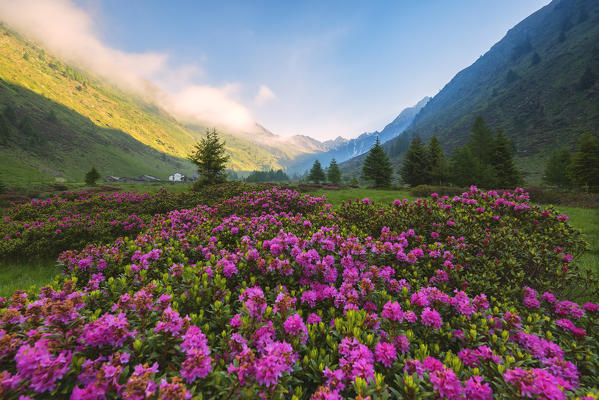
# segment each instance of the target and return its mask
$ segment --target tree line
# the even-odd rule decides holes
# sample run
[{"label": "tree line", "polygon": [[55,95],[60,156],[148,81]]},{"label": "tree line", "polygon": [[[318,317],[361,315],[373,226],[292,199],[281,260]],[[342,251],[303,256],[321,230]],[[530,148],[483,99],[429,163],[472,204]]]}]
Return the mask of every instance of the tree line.
[{"label": "tree line", "polygon": [[565,148],[556,149],[549,158],[544,171],[543,180],[546,184],[555,186],[561,189],[567,189],[578,188],[588,192],[599,192],[599,137],[588,132],[582,134],[579,139],[574,154]]},{"label": "tree line", "polygon": [[[411,140],[405,136],[400,136],[390,147],[391,153],[406,152],[398,171],[403,183],[411,186],[426,185],[451,185],[463,187],[471,185],[495,189],[513,188],[523,183],[522,173],[515,163],[513,156],[513,149],[509,139],[500,128],[494,131],[486,123],[481,116],[474,121],[467,143],[454,151],[451,157],[447,159],[438,139],[435,135],[426,144],[418,135]],[[586,191],[599,192],[599,137],[590,133],[583,133],[579,139],[576,151],[573,153],[564,148],[555,151],[548,160],[542,180],[547,184],[565,189],[577,188]],[[381,188],[390,187],[394,168],[378,138],[363,162],[361,178]],[[324,174],[319,162],[316,160],[307,179],[314,182],[324,181]]]},{"label": "tree line", "polygon": [[[447,185],[464,186],[475,185],[486,188],[513,188],[523,183],[522,173],[514,162],[512,146],[508,138],[500,128],[494,131],[485,122],[481,116],[474,121],[467,143],[453,152],[451,158],[447,159],[438,139],[435,135],[426,144],[418,135],[410,142],[398,172],[403,182],[411,186],[426,185]],[[599,191],[599,137],[586,132],[580,138],[574,155],[565,149],[556,150],[548,160],[543,179],[548,184],[568,189],[575,187],[594,192]],[[206,138],[202,139],[188,157],[198,168],[201,183],[206,184],[218,183],[226,180],[225,165],[229,158],[225,153],[224,145],[214,130],[207,132]],[[378,138],[367,155],[362,166],[362,179],[373,183],[375,187],[390,187],[394,169],[392,164]],[[316,183],[328,182],[338,185],[342,179],[341,171],[334,158],[325,172],[317,159],[308,174],[307,180]],[[255,171],[245,179],[249,182],[285,181],[290,178],[281,170]]]},{"label": "tree line", "polygon": [[512,188],[522,183],[522,174],[515,164],[513,157],[510,141],[500,128],[494,132],[480,116],[474,122],[467,144],[455,150],[450,160],[446,159],[438,138],[434,135],[426,146],[419,137],[413,139],[406,153],[400,170],[400,174],[403,181],[411,186],[415,186],[424,184],[465,186],[474,185],[487,188]]}]

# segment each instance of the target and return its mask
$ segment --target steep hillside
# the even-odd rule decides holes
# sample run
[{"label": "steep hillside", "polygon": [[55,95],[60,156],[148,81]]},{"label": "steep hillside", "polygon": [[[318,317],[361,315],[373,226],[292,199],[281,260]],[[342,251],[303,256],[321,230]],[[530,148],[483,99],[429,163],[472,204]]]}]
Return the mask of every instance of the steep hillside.
[{"label": "steep hillside", "polygon": [[[81,182],[85,174],[93,164],[102,175],[135,176],[146,174],[164,178],[174,171],[181,171],[187,174],[193,174],[193,167],[188,161],[158,151],[138,141],[119,130],[100,127],[87,118],[62,105],[52,101],[28,89],[0,80],[0,98],[5,105],[0,116],[1,133],[0,148],[0,169],[3,182],[18,186],[39,182],[53,181],[57,177]],[[9,110],[14,111],[11,118]]]},{"label": "steep hillside", "polygon": [[519,165],[524,168],[527,180],[532,183],[538,180],[546,158],[552,149],[564,145],[572,148],[582,131],[599,131],[599,9],[599,2],[595,0],[556,0],[530,16],[508,31],[505,37],[469,67],[458,73],[419,113],[405,135],[387,144],[386,148],[394,158],[401,157],[406,148],[398,142],[417,133],[425,139],[437,134],[447,152],[466,142],[473,120],[480,114],[493,128],[502,127],[514,144]]},{"label": "steep hillside", "polygon": [[347,140],[340,137],[334,140],[325,142],[322,144],[327,147],[324,151],[320,151],[313,154],[308,154],[298,157],[290,163],[290,170],[302,173],[309,168],[317,158],[326,167],[334,157],[338,162],[342,162],[365,153],[374,145],[378,136],[382,144],[387,142],[398,136],[409,127],[414,118],[430,99],[430,97],[425,97],[414,106],[404,109],[392,122],[385,126],[383,130],[374,132],[364,133],[354,139]]},{"label": "steep hillside", "polygon": [[[93,74],[62,62],[35,43],[0,24],[0,112],[8,105],[15,110],[19,117],[10,130],[10,138],[0,145],[2,171],[8,180],[19,181],[53,179],[52,175],[41,172],[46,169],[54,170],[73,179],[80,179],[92,163],[103,167],[104,174],[127,175],[153,174],[160,177],[167,177],[175,167],[192,173],[192,167],[184,158],[207,129],[203,126],[182,124],[151,102],[121,91]],[[226,149],[231,156],[230,169],[247,170],[284,167],[294,156],[315,150],[300,143],[291,144],[259,126],[257,133],[219,131],[226,142]],[[44,144],[44,151],[24,145],[30,141],[24,137],[19,125],[26,116]],[[77,156],[81,151],[85,157]],[[52,114],[50,121],[45,117]]]}]

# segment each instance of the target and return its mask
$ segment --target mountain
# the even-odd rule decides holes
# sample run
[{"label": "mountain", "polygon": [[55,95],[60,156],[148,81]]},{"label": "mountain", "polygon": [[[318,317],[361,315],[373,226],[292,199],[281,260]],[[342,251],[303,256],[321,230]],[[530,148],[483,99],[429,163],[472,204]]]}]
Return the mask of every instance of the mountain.
[{"label": "mountain", "polygon": [[[524,171],[528,183],[538,183],[547,158],[553,149],[563,146],[573,149],[579,135],[585,131],[599,131],[599,26],[599,0],[555,0],[514,26],[501,40],[469,67],[461,71],[421,110],[405,133],[385,145],[395,164],[399,164],[411,137],[418,134],[425,140],[436,134],[448,155],[457,147],[466,143],[473,122],[480,114],[492,128],[502,128],[514,146],[517,163]],[[355,170],[360,158],[345,165],[346,169]]]},{"label": "mountain", "polygon": [[[14,110],[15,120],[0,124],[0,133],[8,135],[0,138],[0,167],[3,181],[13,184],[52,181],[59,175],[79,182],[92,165],[96,166],[102,175],[133,176],[148,174],[164,178],[176,171],[192,175],[195,168],[184,158],[210,126],[179,121],[149,99],[125,92],[90,72],[64,62],[34,42],[0,23],[0,115],[6,107]],[[226,144],[226,151],[231,155],[230,168],[237,170],[256,170],[285,167],[291,160],[302,154],[323,150],[327,147],[312,139],[300,140],[281,138],[258,124],[254,132],[240,132],[218,129]],[[160,91],[147,82],[151,91]]]},{"label": "mountain", "polygon": [[415,105],[405,109],[390,123],[386,125],[382,131],[378,131],[362,134],[356,138],[348,140],[340,137],[322,143],[321,150],[313,154],[307,154],[299,156],[289,164],[289,170],[302,173],[311,167],[314,161],[318,159],[323,166],[327,166],[334,157],[339,163],[368,152],[375,142],[378,136],[382,144],[398,136],[408,128],[417,114],[427,103],[431,97],[425,97]]}]

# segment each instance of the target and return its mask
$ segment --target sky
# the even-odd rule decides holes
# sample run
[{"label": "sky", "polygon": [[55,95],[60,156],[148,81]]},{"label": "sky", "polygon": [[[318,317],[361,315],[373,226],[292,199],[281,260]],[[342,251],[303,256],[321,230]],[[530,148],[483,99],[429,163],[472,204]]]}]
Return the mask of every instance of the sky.
[{"label": "sky", "polygon": [[[90,66],[132,86],[137,75],[149,80],[170,95],[161,102],[168,110],[184,117],[206,119],[247,130],[254,120],[278,135],[304,134],[322,140],[343,136],[350,139],[366,131],[380,130],[404,108],[413,105],[425,96],[434,96],[457,72],[473,63],[517,23],[550,2],[546,0],[309,1],[226,1],[75,0],[0,0],[0,15],[44,40],[68,58],[84,58]],[[54,31],[62,33],[51,41]]]}]

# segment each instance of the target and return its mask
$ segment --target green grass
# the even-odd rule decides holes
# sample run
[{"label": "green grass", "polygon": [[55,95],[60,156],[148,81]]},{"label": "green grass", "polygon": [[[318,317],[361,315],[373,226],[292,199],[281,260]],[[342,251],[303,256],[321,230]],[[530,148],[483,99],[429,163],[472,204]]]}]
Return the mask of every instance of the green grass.
[{"label": "green grass", "polygon": [[[57,273],[61,273],[54,260],[31,262],[0,262],[0,297],[10,296],[17,289],[26,289],[32,286],[40,286],[50,283]],[[574,207],[560,206],[556,210],[569,215],[569,222],[576,228],[580,230],[590,246],[590,250],[581,256],[578,262],[582,267],[593,270],[599,275],[599,210]],[[378,204],[387,204],[397,199],[416,199],[409,192],[398,190],[376,190],[360,188],[358,189],[332,190],[318,191],[310,194],[314,196],[326,196],[333,206],[338,206],[348,200],[357,198],[361,200],[366,197]],[[134,183],[130,184],[114,184],[124,190],[130,190],[142,192],[155,192],[164,187],[171,191],[179,192],[188,189],[191,184],[185,183]]]},{"label": "green grass", "polygon": [[[151,100],[125,92],[90,72],[70,66],[19,34],[10,30],[0,23],[0,112],[9,104],[16,110],[19,120],[25,115],[32,117],[35,130],[51,144],[52,151],[46,151],[47,145],[32,149],[24,145],[30,138],[18,128],[20,121],[13,127],[7,144],[0,146],[0,171],[7,170],[6,183],[16,187],[22,183],[54,182],[54,176],[42,172],[46,167],[64,173],[69,181],[81,180],[93,163],[102,175],[132,176],[147,174],[165,177],[176,171],[187,173],[193,169],[185,157],[196,142],[202,138],[206,129],[213,126],[180,124],[167,113],[154,105]],[[229,167],[236,170],[257,170],[283,167],[283,160],[292,159],[306,151],[304,147],[293,146],[271,139],[267,145],[259,143],[253,138],[224,129],[218,130],[225,142],[225,147],[231,158]],[[50,112],[54,113],[55,119],[46,118]]]},{"label": "green grass", "polygon": [[586,241],[589,243],[589,251],[585,252],[578,261],[579,265],[584,268],[592,270],[599,275],[599,209],[588,209],[576,207],[560,206],[556,206],[556,209],[565,214],[568,215],[570,224],[581,232]]},{"label": "green grass", "polygon": [[0,297],[10,297],[16,289],[22,290],[30,288],[32,286],[40,286],[45,285],[51,282],[55,276],[62,271],[55,260],[39,260],[37,261],[24,262],[22,261],[4,261],[0,262]]},{"label": "green grass", "polygon": [[406,191],[396,190],[377,190],[362,188],[358,188],[356,189],[332,190],[321,190],[310,194],[314,196],[320,196],[325,195],[326,197],[333,206],[337,206],[348,200],[368,198],[375,203],[386,204],[390,203],[397,199],[406,199],[413,200],[417,198]]}]

